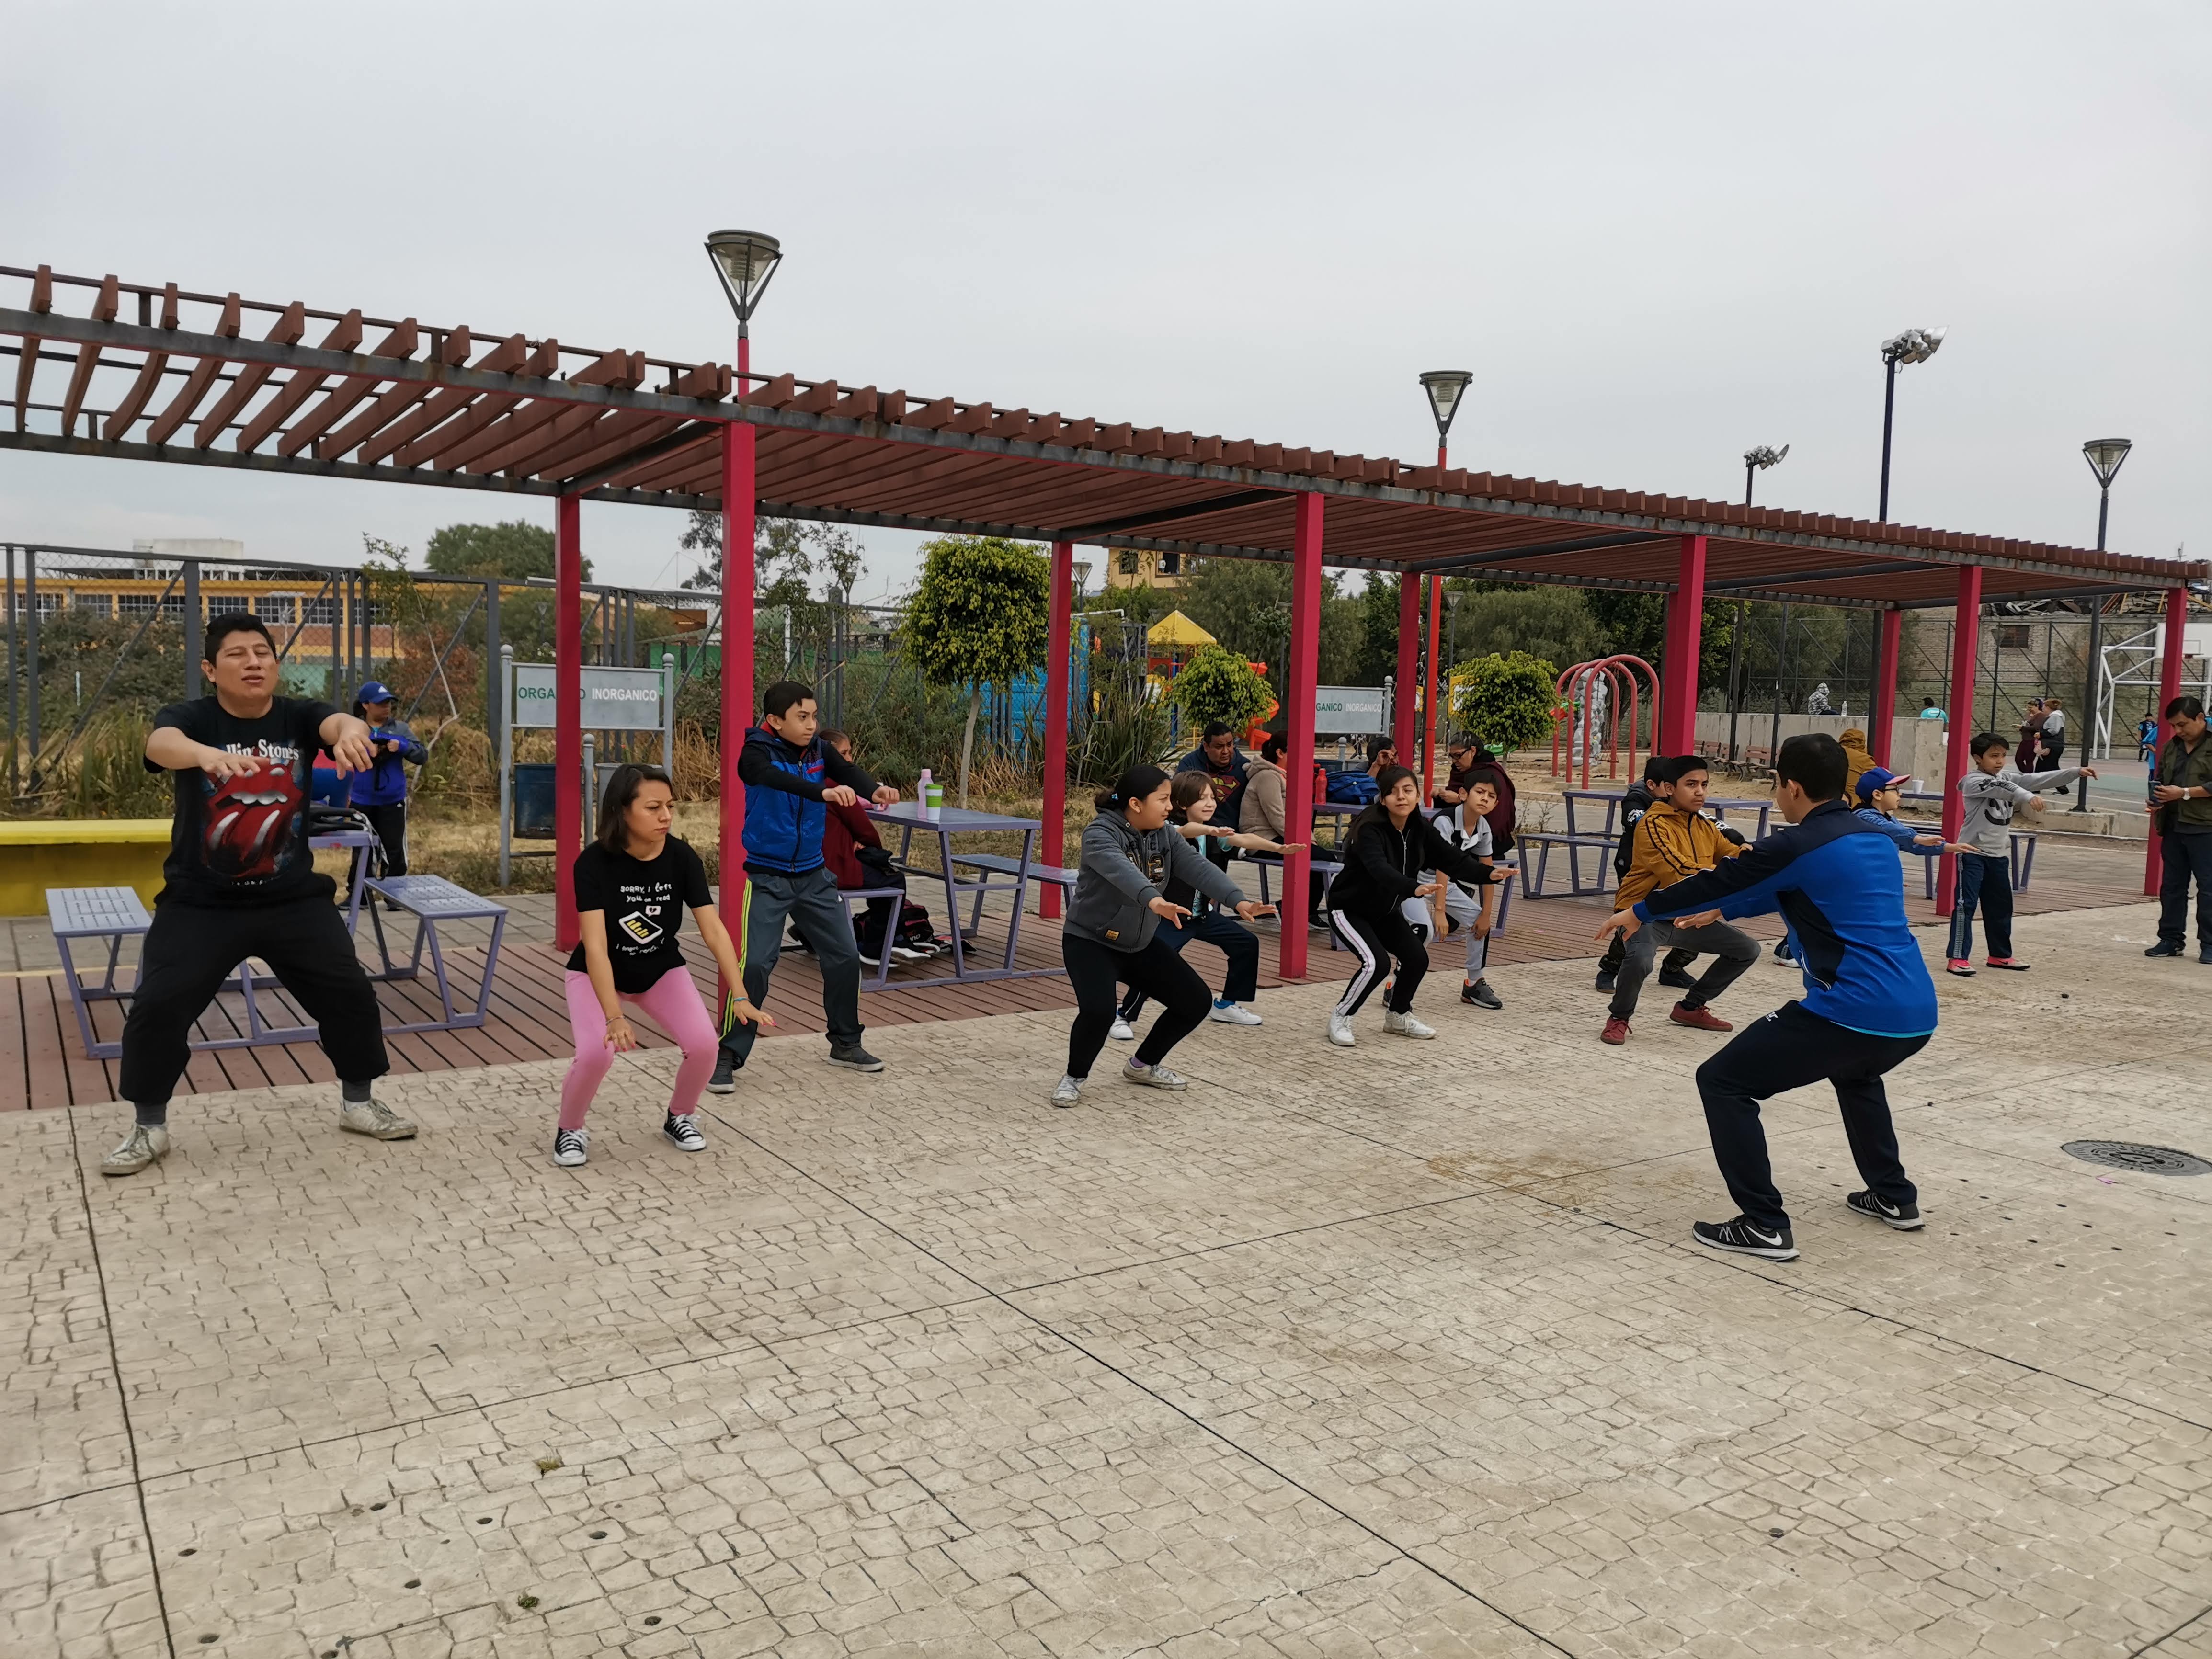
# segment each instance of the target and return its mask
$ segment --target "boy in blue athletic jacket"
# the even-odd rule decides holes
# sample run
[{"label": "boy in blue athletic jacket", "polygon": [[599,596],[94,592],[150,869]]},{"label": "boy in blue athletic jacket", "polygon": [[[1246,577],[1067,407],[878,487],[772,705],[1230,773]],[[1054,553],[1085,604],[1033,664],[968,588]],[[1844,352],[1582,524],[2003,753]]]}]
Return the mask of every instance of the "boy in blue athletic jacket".
[{"label": "boy in blue athletic jacket", "polygon": [[[863,1072],[880,1072],[884,1063],[862,1048],[859,1007],[860,963],[854,927],[823,852],[827,803],[888,805],[900,799],[896,789],[881,785],[817,738],[818,710],[811,687],[787,680],[771,684],[763,695],[763,722],[745,733],[737,772],[745,788],[744,872],[723,872],[725,893],[734,880],[745,882],[740,942],[744,996],[757,1008],[763,1006],[788,921],[814,953],[821,973],[831,1064]],[[755,1025],[728,1018],[726,1010],[715,1070],[707,1087],[713,1093],[732,1092],[734,1070],[744,1066],[757,1033]]]},{"label": "boy in blue athletic jacket", "polygon": [[1692,1236],[1716,1249],[1785,1261],[1799,1254],[1771,1171],[1758,1102],[1826,1077],[1835,1087],[1852,1156],[1868,1188],[1846,1197],[1850,1210],[1901,1231],[1922,1227],[1915,1188],[1902,1168],[1882,1076],[1925,1046],[1937,1024],[1934,986],[1906,918],[1891,836],[1856,816],[1842,799],[1848,764],[1840,744],[1823,733],[1790,738],[1777,757],[1776,803],[1789,826],[1714,868],[1662,889],[1610,919],[1598,934],[1631,933],[1651,920],[1722,920],[1780,911],[1803,977],[1805,997],[1751,1024],[1699,1067],[1697,1077],[1717,1164],[1741,1214],[1728,1223],[1696,1223]]}]

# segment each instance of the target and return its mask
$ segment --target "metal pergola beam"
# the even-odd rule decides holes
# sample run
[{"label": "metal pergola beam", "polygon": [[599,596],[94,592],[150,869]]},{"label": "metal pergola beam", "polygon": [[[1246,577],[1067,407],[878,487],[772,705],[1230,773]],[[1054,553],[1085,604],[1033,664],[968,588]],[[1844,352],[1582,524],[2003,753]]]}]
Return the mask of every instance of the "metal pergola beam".
[{"label": "metal pergola beam", "polygon": [[1939,561],[1900,561],[1883,563],[1814,568],[1708,580],[1704,586],[1708,593],[1763,587],[1769,588],[1795,581],[1807,581],[1895,574],[1938,572],[1945,568]]}]

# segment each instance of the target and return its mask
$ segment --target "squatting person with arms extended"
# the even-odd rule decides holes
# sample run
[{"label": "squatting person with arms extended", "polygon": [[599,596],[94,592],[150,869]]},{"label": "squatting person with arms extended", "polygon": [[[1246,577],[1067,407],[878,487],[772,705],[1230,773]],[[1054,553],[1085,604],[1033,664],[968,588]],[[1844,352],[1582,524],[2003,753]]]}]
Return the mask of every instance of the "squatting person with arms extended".
[{"label": "squatting person with arms extended", "polygon": [[[860,965],[854,930],[824,853],[825,804],[849,805],[863,799],[884,806],[899,799],[896,789],[881,785],[818,738],[818,710],[811,689],[795,681],[773,683],[763,694],[761,725],[746,732],[737,769],[746,793],[744,829],[744,872],[724,872],[724,887],[744,879],[742,998],[754,1009],[763,1007],[788,921],[816,957],[822,977],[830,1064],[860,1072],[881,1072],[884,1063],[863,1048],[859,1009]],[[737,1016],[734,1002],[724,1009],[720,1051],[707,1089],[719,1095],[734,1091],[733,1073],[749,1057],[758,1028]]]},{"label": "squatting person with arms extended", "polygon": [[1116,985],[1122,984],[1161,1005],[1161,1012],[1121,1073],[1125,1082],[1178,1091],[1187,1081],[1163,1063],[1174,1045],[1206,1019],[1214,1000],[1202,979],[1159,931],[1163,921],[1179,927],[1190,921],[1191,910],[1165,896],[1171,884],[1183,884],[1248,921],[1275,908],[1248,900],[1227,874],[1206,860],[1176,829],[1169,826],[1170,782],[1168,774],[1151,766],[1137,766],[1096,799],[1097,816],[1084,830],[1078,882],[1062,933],[1062,954],[1079,1007],[1069,1036],[1066,1070],[1050,1097],[1054,1107],[1073,1108],[1117,1016]]},{"label": "squatting person with arms extended", "polygon": [[214,694],[162,708],[144,747],[147,770],[172,773],[176,802],[172,842],[151,925],[143,942],[141,975],[123,1033],[119,1091],[136,1110],[133,1130],[101,1163],[103,1175],[131,1175],[168,1152],[167,1103],[188,1060],[191,1028],[242,960],[263,960],[318,1029],[318,1041],[341,1081],[340,1128],[386,1141],[414,1137],[416,1127],[374,1100],[371,1085],[388,1070],[378,1000],[334,900],[335,883],[314,871],[307,825],[311,770],[319,744],[345,773],[366,772],[372,764],[369,726],[326,703],[276,696],[280,665],[267,627],[252,616],[229,612],[209,621],[203,666]]},{"label": "squatting person with arms extended", "polygon": [[1934,987],[1905,915],[1898,860],[1889,835],[1854,814],[1841,799],[1847,767],[1842,746],[1824,733],[1789,738],[1777,757],[1775,802],[1788,826],[1708,871],[1661,889],[1612,917],[1600,931],[1630,934],[1656,921],[1736,919],[1778,910],[1786,920],[1806,994],[1747,1027],[1700,1066],[1696,1075],[1717,1164],[1741,1213],[1728,1222],[1695,1224],[1695,1240],[1713,1249],[1786,1261],[1797,1256],[1790,1218],[1773,1178],[1758,1103],[1826,1078],[1834,1085],[1853,1159],[1867,1187],[1845,1197],[1851,1212],[1905,1231],[1922,1227],[1917,1190],[1900,1162],[1883,1076],[1925,1047],[1937,1024]]}]

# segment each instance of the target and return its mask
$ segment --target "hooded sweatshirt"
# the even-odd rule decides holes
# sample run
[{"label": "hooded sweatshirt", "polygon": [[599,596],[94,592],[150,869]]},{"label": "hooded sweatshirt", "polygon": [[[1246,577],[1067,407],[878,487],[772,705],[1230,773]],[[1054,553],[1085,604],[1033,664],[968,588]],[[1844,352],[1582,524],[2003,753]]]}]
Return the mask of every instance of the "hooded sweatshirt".
[{"label": "hooded sweatshirt", "polygon": [[1143,832],[1132,828],[1121,811],[1106,810],[1091,821],[1082,836],[1079,878],[1065,925],[1066,931],[1118,951],[1132,952],[1143,949],[1152,939],[1161,920],[1149,907],[1151,899],[1165,896],[1170,882],[1180,883],[1224,906],[1233,906],[1245,896],[1234,881],[1201,855],[1172,825]]},{"label": "hooded sweatshirt", "polygon": [[2043,790],[2075,782],[2080,776],[2079,768],[2022,775],[2008,766],[1994,775],[1978,769],[1969,772],[1956,786],[1965,805],[1965,820],[1957,840],[1974,847],[1981,856],[2004,860],[2009,854],[2009,835],[2016,810]]}]

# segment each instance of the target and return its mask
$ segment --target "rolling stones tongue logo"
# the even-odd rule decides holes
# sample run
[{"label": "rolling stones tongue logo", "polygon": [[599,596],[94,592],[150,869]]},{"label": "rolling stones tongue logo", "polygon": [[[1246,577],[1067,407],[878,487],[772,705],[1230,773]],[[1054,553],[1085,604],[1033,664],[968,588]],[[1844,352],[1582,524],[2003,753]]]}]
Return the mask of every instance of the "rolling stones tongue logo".
[{"label": "rolling stones tongue logo", "polygon": [[210,872],[233,879],[254,880],[275,876],[304,797],[290,768],[275,764],[250,775],[213,781],[206,804],[203,850]]}]

